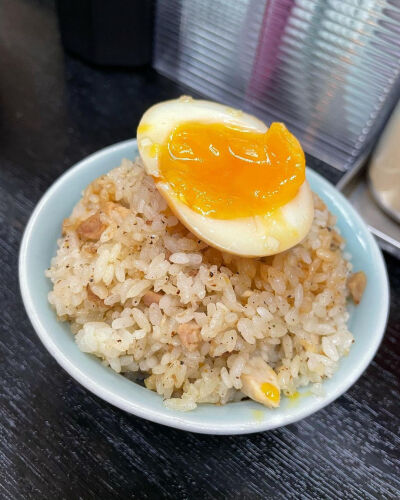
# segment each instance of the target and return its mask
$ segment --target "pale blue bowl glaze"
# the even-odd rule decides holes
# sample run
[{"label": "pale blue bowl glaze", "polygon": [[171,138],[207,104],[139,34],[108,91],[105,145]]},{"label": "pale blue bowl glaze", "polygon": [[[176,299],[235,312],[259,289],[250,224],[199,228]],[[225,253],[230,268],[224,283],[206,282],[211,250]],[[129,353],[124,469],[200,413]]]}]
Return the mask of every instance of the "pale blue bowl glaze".
[{"label": "pale blue bowl glaze", "polygon": [[356,307],[349,305],[351,315],[349,326],[356,340],[348,356],[342,359],[338,370],[333,377],[323,383],[325,395],[321,397],[307,395],[293,402],[284,397],[280,408],[271,410],[251,401],[231,403],[224,406],[200,405],[192,412],[182,413],[169,410],[164,405],[160,396],[132,382],[101,364],[98,359],[79,351],[67,324],[58,322],[55,314],[47,300],[51,282],[43,275],[56,251],[62,222],[80,198],[82,191],[92,180],[119,165],[122,158],[135,158],[137,154],[136,140],[129,140],[106,148],[88,157],[70,169],[53,184],[40,200],[27,225],[20,249],[19,266],[20,287],[26,310],[34,328],[47,349],[67,372],[85,387],[103,399],[126,411],[149,420],[181,429],[210,434],[237,434],[268,430],[295,422],[317,411],[343,394],[359,377],[373,358],[384,334],[389,306],[389,294],[387,274],[382,254],[365,224],[346,199],[328,182],[312,170],[308,170],[307,175],[312,189],[319,194],[338,218],[338,225],[347,243],[346,251],[351,252],[355,270],[362,270],[367,274],[368,284],[360,305]]}]

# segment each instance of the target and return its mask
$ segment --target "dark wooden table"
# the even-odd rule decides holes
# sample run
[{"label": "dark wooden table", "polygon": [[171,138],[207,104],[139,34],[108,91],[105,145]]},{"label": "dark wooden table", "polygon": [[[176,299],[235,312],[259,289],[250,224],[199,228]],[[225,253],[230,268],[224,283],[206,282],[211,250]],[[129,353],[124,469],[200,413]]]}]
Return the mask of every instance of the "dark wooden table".
[{"label": "dark wooden table", "polygon": [[[21,302],[17,279],[17,257],[22,232],[33,208],[45,190],[68,166],[99,148],[133,136],[140,116],[147,107],[157,101],[177,96],[185,90],[147,69],[136,71],[94,68],[62,53],[52,2],[20,0],[0,0],[0,296],[1,300],[0,377],[0,497],[8,499],[99,498],[123,497],[146,498],[400,498],[399,382],[400,366],[400,262],[385,254],[391,282],[391,311],[387,333],[376,357],[361,379],[343,396],[323,410],[301,422],[275,431],[246,436],[224,437],[196,435],[171,429],[139,419],[107,404],[81,387],[64,372],[44,349],[30,325]],[[312,162],[313,166],[329,174],[322,164]]]}]

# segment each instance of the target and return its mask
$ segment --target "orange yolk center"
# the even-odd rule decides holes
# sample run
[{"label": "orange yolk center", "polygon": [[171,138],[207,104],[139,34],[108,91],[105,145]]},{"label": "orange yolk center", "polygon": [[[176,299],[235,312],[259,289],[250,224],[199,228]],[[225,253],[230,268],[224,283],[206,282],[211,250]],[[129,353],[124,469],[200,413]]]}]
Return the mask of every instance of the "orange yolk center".
[{"label": "orange yolk center", "polygon": [[286,204],[294,198],[305,179],[305,160],[303,151],[298,141],[286,128],[282,123],[272,123],[267,132],[261,133],[220,123],[208,123],[186,122],[176,127],[159,150],[159,179],[168,183],[181,201],[200,214],[216,219],[231,219],[266,214]]},{"label": "orange yolk center", "polygon": [[274,402],[279,402],[280,398],[280,390],[275,386],[267,382],[261,384],[261,389],[262,391],[268,399]]}]

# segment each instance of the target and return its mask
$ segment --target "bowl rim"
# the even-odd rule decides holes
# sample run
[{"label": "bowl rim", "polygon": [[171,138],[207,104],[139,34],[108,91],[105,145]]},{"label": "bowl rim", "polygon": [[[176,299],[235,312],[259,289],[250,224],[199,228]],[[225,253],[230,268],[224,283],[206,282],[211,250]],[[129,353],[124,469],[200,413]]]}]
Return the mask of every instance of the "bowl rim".
[{"label": "bowl rim", "polygon": [[20,246],[18,265],[20,290],[22,298],[27,314],[36,333],[47,350],[63,369],[79,383],[100,398],[121,409],[142,418],[164,425],[183,430],[206,434],[223,435],[245,434],[269,430],[296,422],[320,410],[345,393],[359,378],[373,359],[381,343],[385,332],[389,311],[389,282],[386,267],[381,250],[362,218],[349,202],[330,182],[313,170],[311,175],[315,176],[324,188],[334,191],[339,203],[351,212],[352,219],[363,231],[363,237],[367,240],[368,246],[374,254],[375,260],[374,265],[378,266],[381,275],[380,286],[384,308],[377,310],[379,330],[374,336],[368,347],[366,354],[362,363],[358,363],[352,371],[350,376],[327,397],[318,400],[313,404],[307,406],[271,425],[268,420],[245,422],[240,424],[234,423],[208,423],[194,422],[185,418],[186,412],[179,417],[172,413],[151,409],[144,403],[139,400],[134,402],[112,392],[98,383],[96,379],[79,367],[78,363],[74,363],[69,360],[48,332],[42,322],[34,304],[28,278],[28,264],[29,246],[37,220],[56,190],[65,182],[75,175],[77,171],[109,153],[115,152],[127,146],[136,146],[136,139],[128,139],[103,148],[91,154],[78,162],[64,172],[44,193],[34,209],[27,223]]}]

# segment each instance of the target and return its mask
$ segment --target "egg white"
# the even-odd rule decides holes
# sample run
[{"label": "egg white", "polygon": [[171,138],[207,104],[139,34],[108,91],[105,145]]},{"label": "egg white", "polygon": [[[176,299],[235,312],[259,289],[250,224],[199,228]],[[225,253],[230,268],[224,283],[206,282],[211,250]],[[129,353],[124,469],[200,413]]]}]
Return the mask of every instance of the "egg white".
[{"label": "egg white", "polygon": [[213,102],[193,99],[185,96],[179,99],[163,102],[152,107],[143,115],[137,131],[138,147],[146,172],[156,178],[156,186],[175,214],[188,229],[211,246],[230,253],[243,256],[256,257],[272,255],[291,248],[302,240],[310,229],[314,214],[312,193],[306,180],[302,185],[294,198],[280,208],[263,215],[224,220],[207,217],[195,211],[180,201],[177,195],[168,183],[157,179],[159,175],[159,149],[176,127],[184,122],[223,123],[263,133],[267,132],[267,126],[255,117],[241,111]]}]

